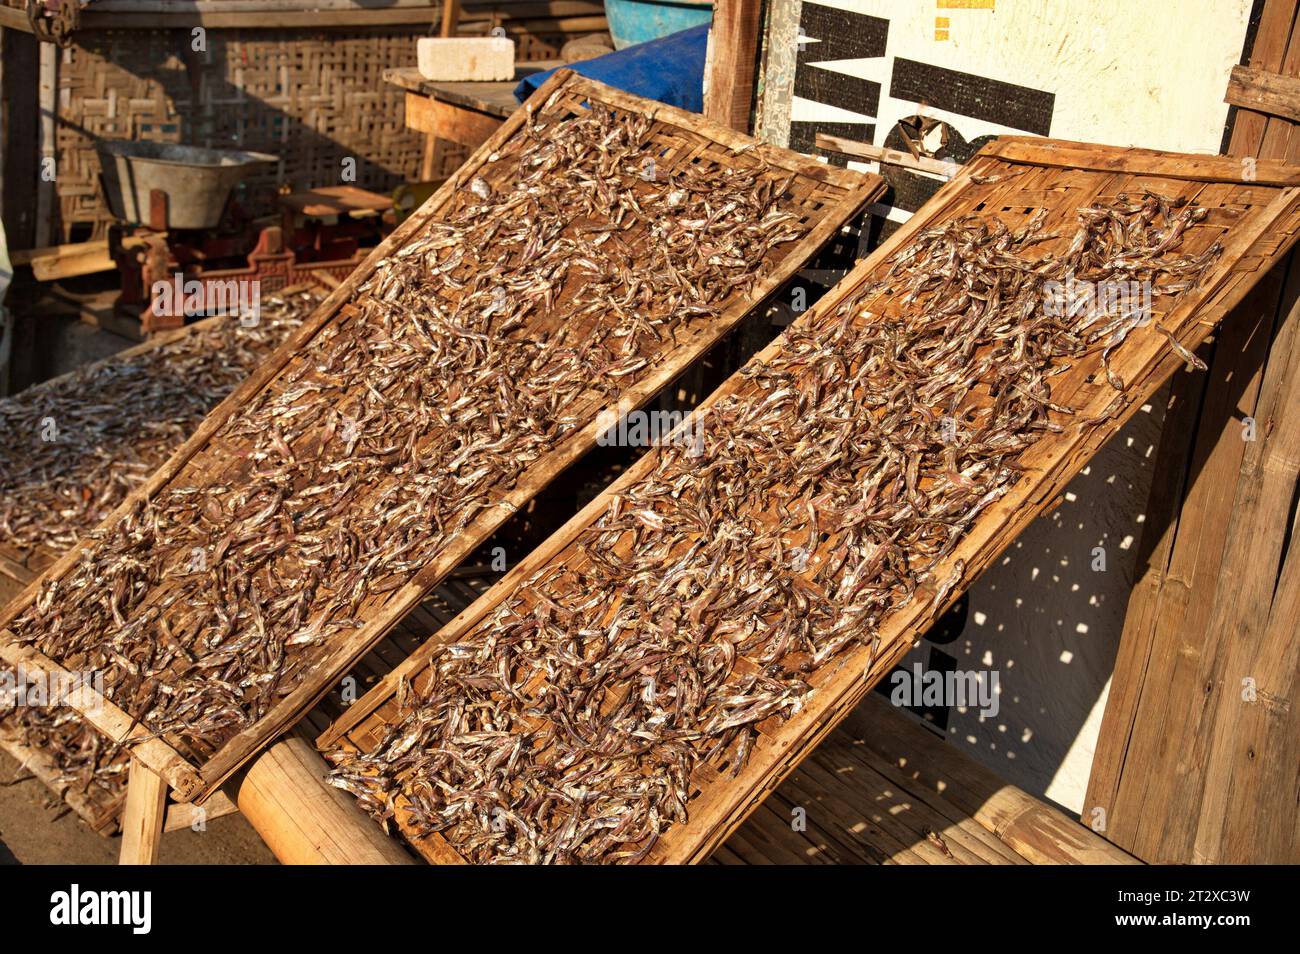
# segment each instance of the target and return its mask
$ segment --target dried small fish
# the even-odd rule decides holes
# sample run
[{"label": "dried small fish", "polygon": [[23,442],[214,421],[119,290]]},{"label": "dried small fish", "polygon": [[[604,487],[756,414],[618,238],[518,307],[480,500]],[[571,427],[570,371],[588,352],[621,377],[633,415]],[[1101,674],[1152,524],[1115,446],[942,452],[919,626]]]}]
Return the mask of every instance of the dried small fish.
[{"label": "dried small fish", "polygon": [[330,781],[358,795],[363,809],[417,837],[437,832],[471,862],[631,862],[646,856],[663,830],[684,821],[700,766],[739,771],[764,720],[791,717],[810,696],[809,674],[855,645],[874,645],[882,620],[926,591],[935,608],[945,603],[966,569],[952,554],[978,517],[1018,481],[1022,456],[1044,430],[1061,430],[1072,411],[1052,401],[1049,378],[1069,359],[1109,349],[1140,324],[1127,314],[1105,324],[1081,309],[1058,314],[1046,306],[1047,282],[1135,276],[1155,284],[1177,274],[1191,289],[1219,255],[1218,245],[1184,258],[1171,254],[1202,211],[1150,196],[1121,198],[1080,211],[1077,232],[1043,255],[1045,215],[1014,231],[991,211],[923,230],[894,259],[886,276],[834,310],[813,311],[790,327],[776,356],[748,364],[738,387],[709,406],[702,448],[662,447],[649,474],[626,486],[575,543],[531,576],[453,646],[442,646],[402,693],[377,742],[365,752],[342,745],[326,753],[335,766]]},{"label": "dried small fish", "polygon": [[[314,290],[265,296],[256,325],[245,327],[232,320],[204,330],[192,330],[174,340],[129,357],[113,357],[0,401],[0,442],[8,451],[0,460],[0,539],[13,547],[59,554],[89,532],[185,440],[205,415],[297,328],[325,296]],[[22,706],[0,711],[0,725],[26,746],[48,755],[72,790],[114,800],[124,793],[129,756],[87,725],[70,707]],[[53,422],[55,440],[41,440],[45,421]]]},{"label": "dried small fish", "polygon": [[[11,626],[19,641],[73,668],[103,670],[107,697],[183,752],[202,762],[236,733],[258,721],[310,673],[336,637],[355,629],[484,511],[500,505],[530,464],[549,452],[610,400],[653,372],[677,334],[703,329],[762,276],[807,227],[791,207],[791,175],[750,154],[730,163],[666,168],[652,119],[592,104],[579,115],[527,124],[402,248],[376,265],[346,311],[306,344],[289,370],[228,418],[190,469],[102,531],[63,578],[51,581]],[[200,462],[227,473],[218,481],[187,479]]]}]

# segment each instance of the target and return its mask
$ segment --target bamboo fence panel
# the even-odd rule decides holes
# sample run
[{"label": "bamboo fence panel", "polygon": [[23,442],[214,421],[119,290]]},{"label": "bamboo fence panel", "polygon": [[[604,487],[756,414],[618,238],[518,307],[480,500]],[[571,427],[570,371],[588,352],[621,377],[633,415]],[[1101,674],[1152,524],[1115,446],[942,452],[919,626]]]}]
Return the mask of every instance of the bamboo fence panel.
[{"label": "bamboo fence panel", "polygon": [[[159,21],[157,14],[115,14],[129,29],[86,28],[75,32],[73,45],[59,53],[55,137],[57,219],[50,234],[67,241],[74,226],[101,233],[112,221],[100,188],[100,164],[94,143],[100,139],[134,139],[267,152],[281,161],[252,171],[236,196],[247,213],[260,216],[275,212],[278,193],[348,182],[374,191],[387,192],[420,174],[425,136],[404,124],[403,93],[382,80],[384,70],[416,66],[416,40],[425,32],[418,24],[370,26],[364,24],[278,27],[275,13],[260,13],[264,25],[207,29],[204,50],[193,50],[190,27],[142,29]],[[466,4],[462,30],[466,35],[500,29],[515,42],[517,63],[557,59],[566,41],[606,28],[600,4],[583,2],[557,6],[558,14],[537,3]],[[468,153],[449,149],[434,178],[449,176]],[[437,5],[427,7],[428,23],[436,23]],[[350,158],[356,178],[343,179]]]}]

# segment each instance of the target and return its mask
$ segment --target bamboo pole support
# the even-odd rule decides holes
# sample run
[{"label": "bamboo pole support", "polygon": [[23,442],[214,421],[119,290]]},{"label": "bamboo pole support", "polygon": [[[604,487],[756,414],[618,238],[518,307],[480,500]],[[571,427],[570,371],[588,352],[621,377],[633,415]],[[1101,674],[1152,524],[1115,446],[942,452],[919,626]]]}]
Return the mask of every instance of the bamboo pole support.
[{"label": "bamboo pole support", "polygon": [[353,798],[323,781],[327,766],[308,741],[291,733],[268,748],[241,773],[226,784],[224,791],[283,864],[314,865],[381,864],[414,864],[412,857],[358,808]]},{"label": "bamboo pole support", "polygon": [[130,765],[128,787],[122,825],[122,841],[118,863],[124,865],[151,865],[156,863],[164,823],[168,788],[163,778],[139,760],[133,758]]}]

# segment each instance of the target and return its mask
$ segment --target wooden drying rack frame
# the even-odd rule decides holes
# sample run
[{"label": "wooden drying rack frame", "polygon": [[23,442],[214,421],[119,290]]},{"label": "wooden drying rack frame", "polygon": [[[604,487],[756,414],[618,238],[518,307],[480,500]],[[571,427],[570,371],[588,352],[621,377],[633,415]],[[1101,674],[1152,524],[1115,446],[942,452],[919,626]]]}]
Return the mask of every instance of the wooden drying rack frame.
[{"label": "wooden drying rack frame", "polygon": [[[1114,411],[1115,392],[1102,387],[1090,403],[1075,410],[1079,424],[1034,444],[1028,470],[1041,473],[1039,480],[1022,480],[979,518],[1000,528],[992,534],[969,533],[931,576],[939,581],[961,568],[959,581],[942,602],[934,602],[935,587],[922,586],[907,607],[885,618],[875,648],[865,646],[821,668],[828,673],[804,708],[754,744],[748,763],[732,778],[705,786],[691,808],[691,821],[668,829],[646,860],[661,863],[693,863],[705,860],[761,802],[911,648],[914,635],[940,616],[1021,531],[1049,505],[1092,455],[1184,362],[1152,328],[1147,335],[1131,334],[1110,363],[1128,384],[1121,407]],[[1028,137],[1002,137],[987,144],[924,207],[810,309],[805,322],[846,302],[878,267],[921,231],[946,213],[979,178],[1017,167],[1037,167],[1277,188],[1278,194],[1228,236],[1219,261],[1201,284],[1158,321],[1192,351],[1254,284],[1242,276],[1262,273],[1288,251],[1300,233],[1300,167],[1260,159],[1251,172],[1236,158],[1179,154]],[[660,452],[652,449],[468,608],[435,634],[316,740],[319,749],[339,743],[393,697],[401,681],[413,678],[439,647],[459,640],[603,515],[615,495],[653,472]],[[419,840],[415,847],[434,863],[465,863],[452,845],[436,833]],[[699,405],[681,428],[686,429],[713,404],[729,395],[738,377],[734,376]],[[755,363],[776,357],[784,342],[779,337],[751,360]],[[1272,232],[1282,232],[1279,242],[1268,241]],[[1104,422],[1086,423],[1111,411]]]},{"label": "wooden drying rack frame", "polygon": [[[822,217],[747,295],[731,303],[697,341],[698,348],[673,351],[656,370],[616,398],[623,409],[642,406],[772,294],[886,187],[880,177],[840,169],[757,140],[683,110],[640,98],[562,69],[555,72],[418,211],[382,242],[273,355],[211,412],[192,436],[100,525],[110,526],[169,483],[235,412],[276,379],[279,373],[334,317],[381,262],[415,236],[534,114],[543,111],[561,92],[669,124],[738,155],[747,154],[841,195],[823,210]],[[535,463],[503,501],[479,514],[440,555],[415,575],[366,625],[335,644],[307,678],[256,723],[231,738],[200,767],[193,764],[164,739],[154,737],[129,714],[87,686],[66,701],[110,739],[132,745],[133,762],[124,823],[124,858],[133,854],[150,861],[156,848],[148,834],[160,828],[165,789],[159,795],[150,776],[157,775],[172,789],[177,802],[203,802],[246,761],[297,722],[421,597],[532,497],[594,445],[605,424],[597,414],[588,425],[568,436],[556,449]],[[15,642],[9,624],[34,601],[44,580],[62,577],[76,565],[86,543],[70,549],[6,607],[0,622],[0,661],[46,675],[68,675],[62,663]],[[135,838],[140,815],[147,836]]]},{"label": "wooden drying rack frame", "polygon": [[[45,753],[23,742],[16,732],[0,726],[0,747],[62,799],[98,834],[108,836],[117,832],[125,793],[114,799],[90,798],[75,790],[68,781],[62,780],[59,768]],[[236,321],[233,316],[215,316],[205,318],[180,328],[162,330],[152,335],[145,341],[29,388],[24,395],[55,386],[76,376],[151,353],[157,349]],[[9,564],[5,574],[26,587],[56,562],[65,551],[54,550],[43,543],[18,549],[0,541],[0,562]],[[310,290],[323,294],[329,290],[320,284],[307,282],[288,286],[273,293],[278,297],[286,297]],[[222,807],[208,812],[208,819],[233,810],[223,796],[217,795],[222,801]],[[169,831],[174,821],[169,811],[168,821]],[[182,815],[178,812],[175,821],[178,826]]]}]

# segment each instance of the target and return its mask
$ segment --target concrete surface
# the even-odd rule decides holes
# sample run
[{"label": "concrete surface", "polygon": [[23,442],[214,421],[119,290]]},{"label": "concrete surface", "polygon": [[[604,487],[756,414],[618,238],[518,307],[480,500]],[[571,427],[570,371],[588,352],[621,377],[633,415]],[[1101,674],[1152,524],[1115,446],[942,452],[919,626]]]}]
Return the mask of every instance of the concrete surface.
[{"label": "concrete surface", "polygon": [[[0,864],[116,864],[121,842],[119,835],[108,838],[96,834],[42,784],[22,770],[15,760],[0,752]],[[186,830],[166,833],[162,838],[159,864],[276,864],[274,857],[242,816],[235,814],[211,820],[203,833]]]}]

